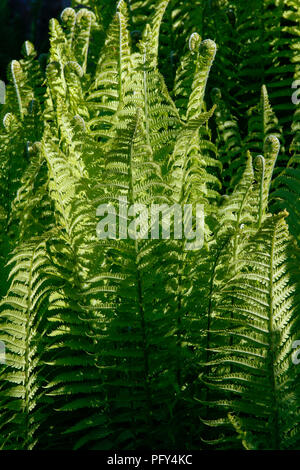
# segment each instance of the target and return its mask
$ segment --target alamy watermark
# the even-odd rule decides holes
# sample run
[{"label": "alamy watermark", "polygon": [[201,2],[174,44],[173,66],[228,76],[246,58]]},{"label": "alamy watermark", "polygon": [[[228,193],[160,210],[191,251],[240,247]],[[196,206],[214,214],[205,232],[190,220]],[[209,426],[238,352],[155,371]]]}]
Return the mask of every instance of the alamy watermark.
[{"label": "alamy watermark", "polygon": [[300,340],[297,340],[293,342],[292,347],[295,350],[292,355],[292,361],[294,365],[296,365],[300,364]]},{"label": "alamy watermark", "polygon": [[0,81],[0,104],[5,104],[6,92],[6,87],[5,83],[1,80]]},{"label": "alamy watermark", "polygon": [[0,341],[0,365],[6,363],[6,350],[5,343],[2,341]]},{"label": "alamy watermark", "polygon": [[101,219],[97,226],[97,235],[100,240],[107,239],[122,239],[143,240],[149,239],[156,240],[168,240],[172,239],[177,240],[183,240],[185,250],[198,250],[202,248],[204,241],[204,208],[203,204],[175,204],[171,205],[165,204],[153,204],[149,207],[142,203],[137,203],[129,206],[126,196],[118,198],[118,207],[111,203],[100,204],[97,209],[96,214]]},{"label": "alamy watermark", "polygon": [[298,105],[300,102],[300,79],[293,81],[292,86],[291,84],[292,89],[293,89],[297,90],[292,93],[292,102],[294,105]]}]

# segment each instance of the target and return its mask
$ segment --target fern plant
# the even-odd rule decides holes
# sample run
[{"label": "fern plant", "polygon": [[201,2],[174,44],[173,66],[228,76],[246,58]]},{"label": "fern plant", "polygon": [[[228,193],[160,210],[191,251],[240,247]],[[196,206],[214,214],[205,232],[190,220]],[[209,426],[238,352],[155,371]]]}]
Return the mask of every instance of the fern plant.
[{"label": "fern plant", "polygon": [[[257,17],[249,16],[248,6],[234,0],[194,2],[190,5],[176,0],[152,2],[84,0],[63,11],[59,20],[50,20],[50,50],[44,67],[31,43],[25,42],[22,59],[9,64],[6,103],[1,108],[0,156],[1,274],[0,340],[5,344],[6,362],[0,365],[0,449],[11,449],[189,449],[300,449],[298,371],[294,357],[294,342],[299,339],[299,200],[298,114],[286,100],[286,84],[298,77],[297,32],[298,4],[290,0],[251,1]],[[186,240],[174,237],[149,237],[149,209],[154,205],[167,208],[199,203],[204,211],[203,248],[186,251]],[[254,88],[250,79],[260,59],[261,75]],[[103,238],[104,214],[114,236]],[[121,206],[121,222],[113,219]],[[159,234],[166,228],[158,221]]]}]

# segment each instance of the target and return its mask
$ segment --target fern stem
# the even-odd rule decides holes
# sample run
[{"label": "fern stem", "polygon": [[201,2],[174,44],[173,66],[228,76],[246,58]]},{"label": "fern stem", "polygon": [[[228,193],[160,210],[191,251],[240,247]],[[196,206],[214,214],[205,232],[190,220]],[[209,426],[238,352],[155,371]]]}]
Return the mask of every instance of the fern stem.
[{"label": "fern stem", "polygon": [[118,58],[119,74],[119,108],[121,108],[123,104],[123,100],[124,100],[123,94],[122,65],[122,32],[121,17],[121,13],[117,11],[117,15],[119,20],[119,54]]},{"label": "fern stem", "polygon": [[[136,269],[137,285],[138,305],[139,315],[141,323],[142,335],[142,341],[144,364],[144,380],[146,393],[148,413],[148,420],[150,420],[151,414],[151,395],[149,385],[149,361],[147,340],[146,323],[145,318],[143,292],[142,281],[140,273],[140,268],[138,260],[139,248],[137,240],[135,240],[135,261]],[[132,158],[134,150],[134,142],[138,129],[139,122],[140,118],[140,109],[137,112],[135,126],[133,132],[129,150],[128,161],[129,190],[128,192],[129,201],[132,206],[135,202],[134,186],[132,166]]]},{"label": "fern stem", "polygon": [[238,213],[237,217],[235,233],[234,238],[234,250],[233,255],[234,267],[234,271],[236,271],[236,265],[235,265],[237,257],[238,241],[238,240],[240,233],[240,228],[241,218],[245,203],[250,192],[252,187],[252,183],[251,181],[243,197]]},{"label": "fern stem", "polygon": [[179,290],[177,302],[177,334],[176,332],[177,338],[177,353],[176,357],[177,381],[180,388],[182,384],[182,363],[181,359],[182,337],[182,275],[180,272],[178,279]]},{"label": "fern stem", "polygon": [[274,310],[274,287],[273,283],[274,271],[274,261],[275,243],[277,228],[277,224],[273,233],[271,242],[270,265],[270,269],[269,273],[270,277],[269,290],[270,312],[268,325],[269,331],[269,350],[268,352],[270,360],[271,373],[271,380],[273,392],[273,399],[274,405],[272,408],[274,411],[274,420],[272,428],[272,441],[274,450],[279,450],[279,428],[277,396],[277,391],[275,371],[274,365],[275,363],[275,350],[276,346],[275,341],[275,334],[273,322]]},{"label": "fern stem", "polygon": [[143,79],[144,91],[144,106],[145,118],[146,134],[147,144],[150,148],[151,145],[150,140],[150,131],[149,120],[148,99],[148,93],[147,80],[146,59],[146,51],[143,56],[143,75],[144,81]]},{"label": "fern stem", "polygon": [[259,155],[256,160],[261,162],[261,174],[259,192],[259,212],[258,225],[258,229],[260,229],[262,223],[263,215],[263,209],[264,193],[264,189],[265,169],[265,160],[263,156]]},{"label": "fern stem", "polygon": [[[149,384],[149,360],[147,340],[145,314],[143,306],[144,302],[143,295],[142,281],[140,273],[140,268],[136,262],[137,282],[138,301],[140,320],[141,318],[142,338],[143,353],[144,363],[144,380],[146,393],[148,413],[148,420],[151,421],[151,396]],[[138,244],[136,240],[135,244],[136,252],[136,259],[138,252]]]},{"label": "fern stem", "polygon": [[28,287],[28,291],[26,315],[26,322],[25,329],[26,333],[25,340],[25,376],[24,380],[25,398],[25,441],[24,439],[25,446],[28,450],[29,438],[29,433],[28,435],[29,427],[29,389],[28,391],[29,383],[29,340],[31,323],[30,314],[31,287],[34,252],[32,254],[29,271]]}]

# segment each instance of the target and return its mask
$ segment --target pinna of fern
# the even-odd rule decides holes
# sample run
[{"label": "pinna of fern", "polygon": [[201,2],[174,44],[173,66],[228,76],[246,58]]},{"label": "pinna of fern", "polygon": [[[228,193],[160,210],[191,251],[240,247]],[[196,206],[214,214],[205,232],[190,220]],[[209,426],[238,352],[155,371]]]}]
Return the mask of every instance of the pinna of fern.
[{"label": "pinna of fern", "polygon": [[[215,426],[233,426],[246,449],[273,449],[298,448],[298,428],[299,424],[295,390],[296,377],[291,358],[293,335],[291,335],[293,320],[293,296],[294,286],[290,284],[287,269],[287,226],[282,215],[268,217],[254,237],[239,254],[240,270],[224,286],[220,292],[220,303],[216,302],[212,329],[215,346],[210,345],[209,375],[201,377],[211,390],[211,406],[214,404],[227,412],[222,417],[206,423]],[[232,432],[223,441],[220,437],[219,445],[232,445],[236,437]]]}]

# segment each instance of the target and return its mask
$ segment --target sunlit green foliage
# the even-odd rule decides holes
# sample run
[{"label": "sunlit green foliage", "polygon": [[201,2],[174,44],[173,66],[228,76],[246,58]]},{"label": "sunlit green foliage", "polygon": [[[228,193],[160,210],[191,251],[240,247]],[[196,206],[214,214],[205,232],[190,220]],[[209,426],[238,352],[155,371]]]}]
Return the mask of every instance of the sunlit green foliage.
[{"label": "sunlit green foliage", "polygon": [[[181,2],[176,0],[136,1],[81,0],[62,12],[60,20],[50,20],[50,49],[46,64],[40,63],[32,43],[25,42],[22,59],[9,65],[6,102],[1,108],[3,124],[0,134],[0,254],[1,284],[0,339],[6,345],[6,363],[0,365],[0,449],[6,449],[240,449],[300,449],[299,370],[292,360],[293,342],[300,339],[299,304],[300,178],[299,155],[299,114],[291,101],[291,82],[299,76],[299,27],[300,7],[297,1],[251,0],[246,3],[238,0]],[[203,204],[205,212],[204,246],[198,251],[185,251],[183,240],[98,240],[96,208],[102,203],[117,204],[121,197],[130,203]]]}]

